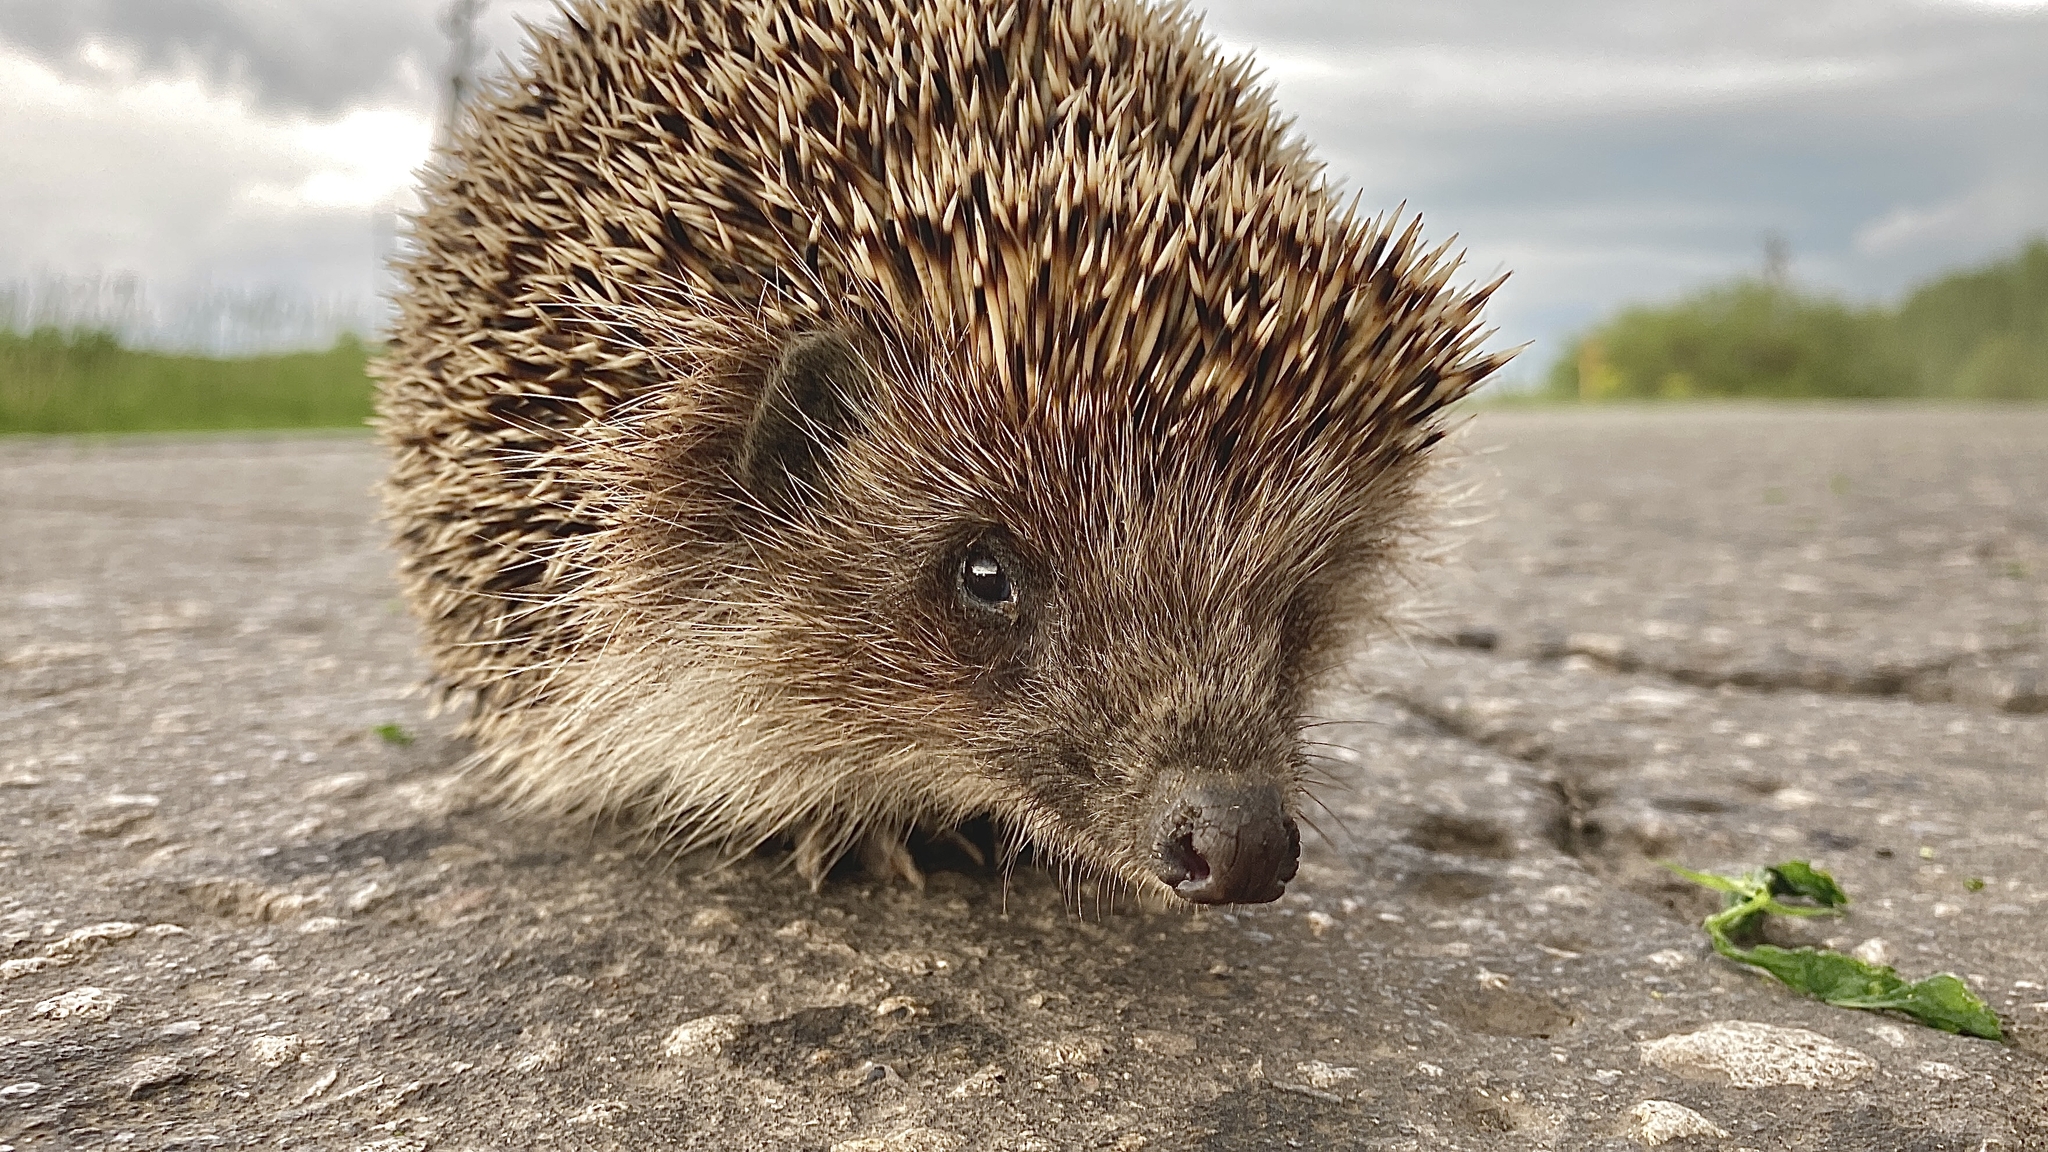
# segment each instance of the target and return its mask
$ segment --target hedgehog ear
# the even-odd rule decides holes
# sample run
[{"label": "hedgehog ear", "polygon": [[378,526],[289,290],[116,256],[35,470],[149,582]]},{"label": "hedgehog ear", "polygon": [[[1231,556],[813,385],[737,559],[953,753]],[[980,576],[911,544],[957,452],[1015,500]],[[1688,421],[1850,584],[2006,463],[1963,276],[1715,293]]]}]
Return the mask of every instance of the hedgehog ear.
[{"label": "hedgehog ear", "polygon": [[745,486],[765,507],[780,507],[804,488],[819,484],[829,452],[843,441],[855,422],[857,405],[873,387],[869,371],[851,341],[842,332],[827,329],[798,336],[786,343],[776,367],[769,373],[743,436],[737,470]]}]

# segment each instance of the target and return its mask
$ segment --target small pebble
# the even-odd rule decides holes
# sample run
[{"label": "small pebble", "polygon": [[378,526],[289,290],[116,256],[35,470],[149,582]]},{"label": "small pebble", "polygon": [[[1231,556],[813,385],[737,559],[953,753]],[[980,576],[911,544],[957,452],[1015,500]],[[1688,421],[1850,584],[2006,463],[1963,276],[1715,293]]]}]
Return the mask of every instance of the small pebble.
[{"label": "small pebble", "polygon": [[177,1056],[157,1055],[142,1058],[129,1067],[120,1078],[120,1082],[125,1085],[131,1097],[183,1078],[188,1073],[183,1060]]},{"label": "small pebble", "polygon": [[1874,1071],[1877,1064],[1864,1054],[1811,1031],[1747,1021],[1721,1021],[1687,1033],[1671,1035],[1639,1044],[1643,1062],[1680,1074],[1725,1077],[1733,1087],[1745,1089],[1790,1085],[1814,1089],[1843,1088]]},{"label": "small pebble", "polygon": [[30,1016],[63,1019],[97,1020],[107,1018],[124,998],[121,994],[90,986],[82,986],[34,1005]]},{"label": "small pebble", "polygon": [[1295,1074],[1312,1087],[1326,1091],[1339,1085],[1360,1079],[1362,1072],[1358,1067],[1335,1065],[1320,1061],[1310,1061],[1295,1065]]},{"label": "small pebble", "polygon": [[698,1058],[718,1055],[727,1043],[736,1038],[744,1024],[743,1018],[731,1013],[697,1018],[678,1026],[668,1034],[663,1043],[663,1053],[670,1058]]},{"label": "small pebble", "polygon": [[248,1052],[251,1059],[268,1068],[274,1068],[298,1058],[304,1048],[304,1041],[297,1035],[268,1035],[257,1037],[251,1041]]},{"label": "small pebble", "polygon": [[1646,1100],[1635,1106],[1627,1115],[1624,1127],[1626,1135],[1648,1146],[1654,1147],[1676,1140],[1694,1137],[1725,1138],[1730,1134],[1692,1109],[1673,1102],[1661,1100]]}]

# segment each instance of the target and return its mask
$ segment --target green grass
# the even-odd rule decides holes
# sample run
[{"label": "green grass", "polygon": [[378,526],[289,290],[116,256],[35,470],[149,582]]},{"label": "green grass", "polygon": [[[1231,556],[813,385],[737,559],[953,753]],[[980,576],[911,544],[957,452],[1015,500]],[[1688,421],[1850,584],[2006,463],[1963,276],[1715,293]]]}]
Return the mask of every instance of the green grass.
[{"label": "green grass", "polygon": [[73,433],[359,427],[371,414],[373,387],[367,375],[368,346],[347,336],[325,351],[224,359],[131,350],[107,332],[42,329],[24,334],[0,330],[0,433]]}]

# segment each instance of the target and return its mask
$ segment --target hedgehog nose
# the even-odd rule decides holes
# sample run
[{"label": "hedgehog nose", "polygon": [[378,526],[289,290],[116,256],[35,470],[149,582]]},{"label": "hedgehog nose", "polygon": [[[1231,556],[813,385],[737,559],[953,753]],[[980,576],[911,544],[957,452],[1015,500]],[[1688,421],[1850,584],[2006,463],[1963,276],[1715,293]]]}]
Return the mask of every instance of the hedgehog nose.
[{"label": "hedgehog nose", "polygon": [[1298,870],[1299,834],[1296,822],[1286,814],[1280,790],[1270,786],[1200,785],[1188,788],[1166,806],[1155,824],[1156,874],[1185,899],[1200,904],[1261,903],[1277,899]]}]

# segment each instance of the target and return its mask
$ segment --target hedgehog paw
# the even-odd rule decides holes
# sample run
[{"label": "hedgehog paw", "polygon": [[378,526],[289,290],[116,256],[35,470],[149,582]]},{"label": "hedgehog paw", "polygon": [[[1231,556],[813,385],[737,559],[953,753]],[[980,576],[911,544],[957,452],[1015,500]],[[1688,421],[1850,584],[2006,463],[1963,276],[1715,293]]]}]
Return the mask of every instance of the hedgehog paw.
[{"label": "hedgehog paw", "polygon": [[863,840],[860,849],[863,867],[870,878],[886,883],[902,880],[921,892],[925,887],[925,878],[900,834],[878,832],[869,833]]},{"label": "hedgehog paw", "polygon": [[987,864],[987,857],[979,846],[958,828],[958,827],[947,829],[939,839],[958,849],[970,859],[976,868],[985,868]]}]

